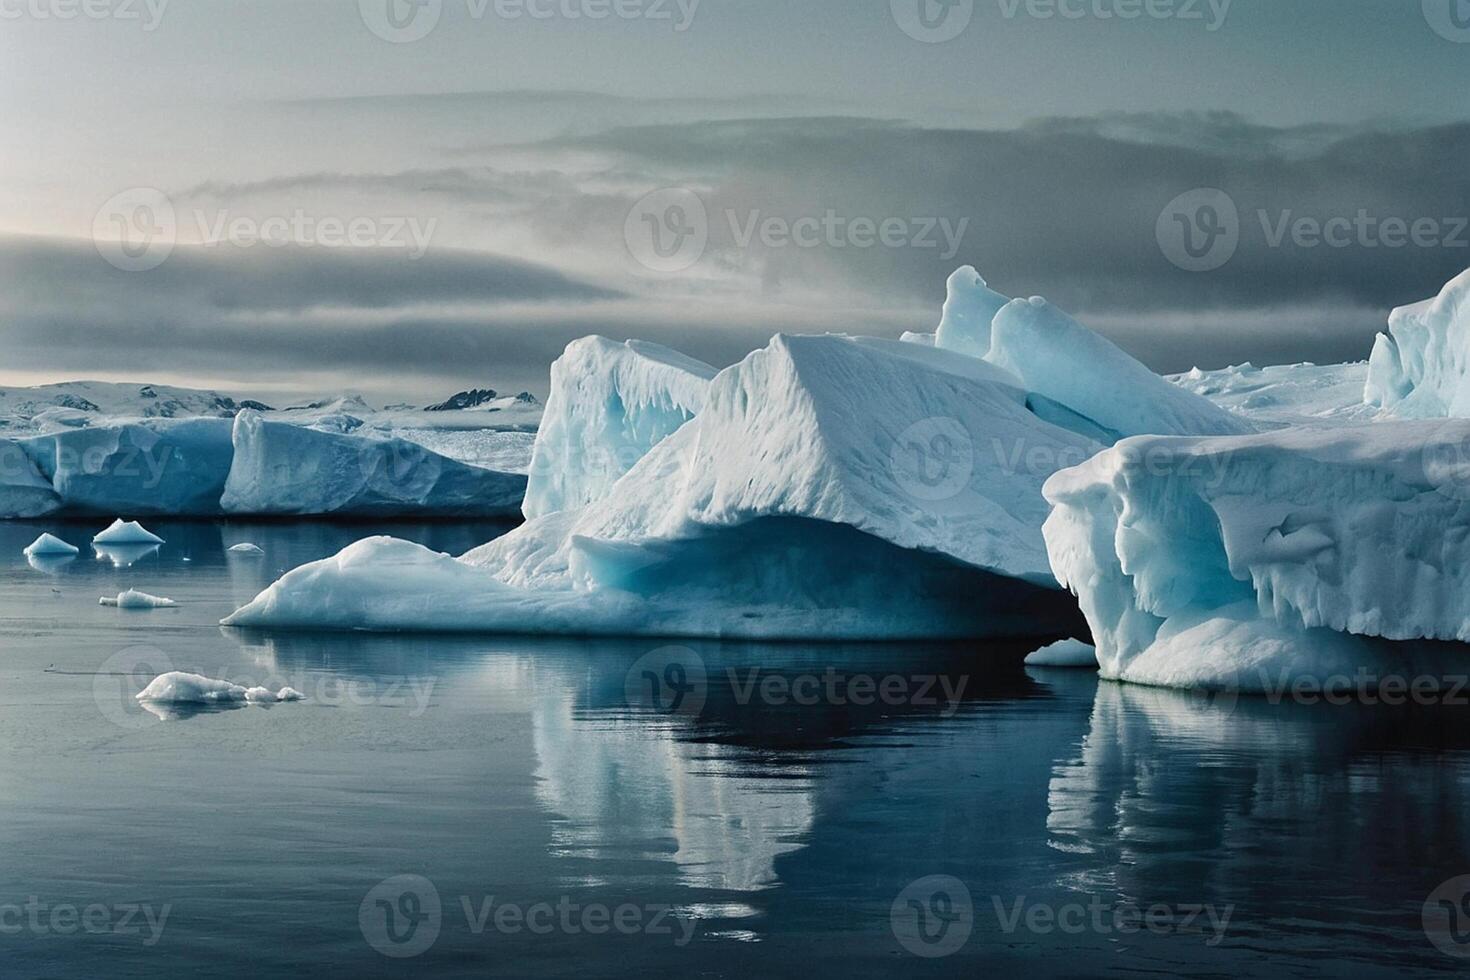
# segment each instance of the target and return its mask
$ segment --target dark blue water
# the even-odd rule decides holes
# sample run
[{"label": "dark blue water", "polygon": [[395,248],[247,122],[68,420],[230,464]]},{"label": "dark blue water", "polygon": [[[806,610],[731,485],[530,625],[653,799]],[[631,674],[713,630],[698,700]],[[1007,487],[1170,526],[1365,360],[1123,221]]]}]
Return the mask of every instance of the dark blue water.
[{"label": "dark blue water", "polygon": [[[34,568],[19,553],[43,529],[84,544],[96,526],[0,524],[0,976],[811,976],[968,976],[989,968],[1033,977],[1119,975],[1391,976],[1464,970],[1470,936],[1424,931],[1424,904],[1442,883],[1470,872],[1470,710],[1456,706],[1405,708],[1224,702],[1100,683],[1090,674],[1022,669],[1024,645],[780,646],[443,637],[261,636],[220,630],[215,623],[287,568],[330,553],[372,529],[313,524],[159,524],[160,552]],[[130,697],[154,672],[170,667],[307,693],[305,703],[204,712],[144,711]],[[388,527],[390,531],[454,553],[499,533],[495,526]],[[130,586],[179,600],[179,609],[134,613],[98,607],[97,598]],[[240,540],[261,544],[264,559],[225,555]]]}]

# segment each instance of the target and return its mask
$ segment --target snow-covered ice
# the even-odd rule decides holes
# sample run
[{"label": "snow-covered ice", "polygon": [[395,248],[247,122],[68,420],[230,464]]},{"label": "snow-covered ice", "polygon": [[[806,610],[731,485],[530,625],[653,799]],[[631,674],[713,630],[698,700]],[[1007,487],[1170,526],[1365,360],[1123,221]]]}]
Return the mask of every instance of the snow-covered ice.
[{"label": "snow-covered ice", "polygon": [[985,281],[972,266],[964,266],[955,271],[947,281],[947,296],[941,320],[932,341],[935,346],[978,358],[986,358],[990,352],[992,322],[1001,309],[1009,302],[1009,298],[990,289]]},{"label": "snow-covered ice", "polygon": [[1251,436],[1223,438],[1146,437],[1127,440],[1078,467],[1056,474],[1045,488],[1055,508],[1044,529],[1053,568],[1079,597],[1095,639],[1104,676],[1149,684],[1258,690],[1281,677],[1307,677],[1387,663],[1420,662],[1435,651],[1415,640],[1470,640],[1470,421],[1396,422],[1291,429]]},{"label": "snow-covered ice", "polygon": [[648,451],[607,493],[581,509],[547,513],[458,561],[405,542],[371,538],[325,561],[294,570],[227,621],[230,625],[746,636],[801,638],[1025,635],[1042,615],[1057,617],[1055,585],[1039,530],[1047,511],[1040,484],[1057,469],[1089,458],[1099,444],[1037,417],[1014,378],[981,360],[919,345],[835,336],[778,336],[767,347],[714,377],[697,414]]},{"label": "snow-covered ice", "polygon": [[115,520],[109,527],[93,537],[93,544],[109,546],[148,545],[160,545],[165,543],[163,539],[149,531],[136,521],[125,521],[120,518]]},{"label": "snow-covered ice", "polygon": [[532,519],[559,511],[579,508],[600,498],[654,446],[690,420],[702,406],[714,368],[671,349],[643,341],[614,342],[596,335],[572,342],[551,367],[551,390],[534,446],[523,513]]},{"label": "snow-covered ice", "polygon": [[1437,297],[1392,311],[1387,333],[1379,335],[1371,356],[1364,396],[1366,403],[1405,418],[1470,417],[1470,269],[1445,286]]},{"label": "snow-covered ice", "polygon": [[161,608],[171,608],[178,605],[174,600],[130,589],[123,592],[114,597],[102,597],[98,600],[100,605],[127,610],[135,610]]},{"label": "snow-covered ice", "polygon": [[158,676],[135,696],[138,701],[166,704],[200,705],[297,701],[305,699],[303,694],[287,686],[274,693],[263,687],[247,687],[226,681],[180,671],[173,671]]},{"label": "snow-covered ice", "polygon": [[233,514],[386,516],[408,513],[424,516],[501,516],[517,512],[527,480],[523,476],[486,470],[460,463],[399,438],[376,439],[323,431],[267,420],[258,413],[246,411],[236,416],[233,433],[234,459],[221,501],[224,512]]},{"label": "snow-covered ice", "polygon": [[1097,669],[1098,664],[1096,647],[1076,639],[1065,639],[1037,650],[1028,655],[1025,660],[1026,666]]},{"label": "snow-covered ice", "polygon": [[1368,372],[1367,362],[1329,365],[1300,364],[1257,367],[1249,363],[1211,371],[1195,370],[1168,378],[1171,382],[1257,423],[1262,429],[1373,420],[1379,413],[1377,409],[1364,403],[1363,392]]},{"label": "snow-covered ice", "polygon": [[77,555],[81,552],[79,548],[49,533],[43,533],[30,545],[22,552],[28,557]]}]

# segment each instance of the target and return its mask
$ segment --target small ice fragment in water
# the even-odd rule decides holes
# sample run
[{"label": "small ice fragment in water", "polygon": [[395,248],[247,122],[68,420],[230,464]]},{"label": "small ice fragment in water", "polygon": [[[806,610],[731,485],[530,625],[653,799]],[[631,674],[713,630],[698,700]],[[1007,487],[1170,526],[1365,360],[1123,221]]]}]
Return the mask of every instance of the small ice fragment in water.
[{"label": "small ice fragment in water", "polygon": [[1029,666],[1087,668],[1096,669],[1098,665],[1096,647],[1074,639],[1066,639],[1035,651],[1026,657],[1025,664]]},{"label": "small ice fragment in water", "polygon": [[174,607],[178,604],[174,600],[155,596],[135,590],[130,589],[114,597],[102,597],[98,600],[100,605],[125,609],[142,609]]},{"label": "small ice fragment in water", "polygon": [[163,544],[165,540],[154,534],[135,521],[126,522],[118,518],[108,528],[93,537],[93,544],[116,545]]},{"label": "small ice fragment in water", "polygon": [[230,553],[252,556],[259,556],[264,554],[263,549],[252,543],[247,542],[234,545],[226,550]]},{"label": "small ice fragment in water", "polygon": [[48,533],[44,533],[22,552],[28,557],[45,556],[76,555],[80,553],[78,548]]}]

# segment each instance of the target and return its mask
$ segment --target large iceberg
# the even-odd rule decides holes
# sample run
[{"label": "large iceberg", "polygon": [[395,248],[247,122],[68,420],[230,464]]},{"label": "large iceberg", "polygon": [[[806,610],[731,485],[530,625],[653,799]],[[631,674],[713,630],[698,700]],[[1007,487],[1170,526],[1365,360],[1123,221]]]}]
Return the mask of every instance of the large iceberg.
[{"label": "large iceberg", "polygon": [[61,501],[50,481],[41,471],[33,457],[21,442],[0,438],[0,519],[20,519],[41,517],[61,509]]},{"label": "large iceberg", "polygon": [[1126,440],[1082,465],[1054,475],[1044,489],[1055,508],[1044,529],[1053,569],[1076,594],[1095,638],[1102,672],[1107,677],[1155,685],[1261,691],[1277,684],[1360,672],[1437,673],[1443,660],[1465,655],[1436,641],[1470,641],[1470,421],[1378,423],[1295,429],[1231,438],[1144,437]]},{"label": "large iceberg", "polygon": [[407,513],[423,516],[502,516],[514,514],[522,501],[526,477],[473,467],[434,453],[418,444],[397,438],[366,438],[269,421],[254,411],[243,411],[235,418],[233,430],[234,457],[221,500],[222,510],[233,514],[386,516]]},{"label": "large iceberg", "polygon": [[713,367],[660,345],[634,340],[619,344],[596,335],[572,342],[552,366],[550,395],[534,447],[523,513],[532,519],[563,510],[578,508],[604,496],[611,486],[653,447],[686,423],[702,406],[709,381],[716,373]]},{"label": "large iceberg", "polygon": [[932,340],[934,346],[983,359],[989,354],[991,346],[991,327],[993,319],[1008,302],[1009,298],[990,289],[987,283],[972,266],[964,266],[954,272],[947,281],[947,295],[941,322]]},{"label": "large iceberg", "polygon": [[1364,394],[1365,403],[1404,418],[1470,417],[1470,269],[1446,285],[1438,297],[1392,311],[1387,334],[1380,334],[1373,349]]},{"label": "large iceberg", "polygon": [[1040,528],[1048,510],[1040,486],[1057,469],[1089,458],[1101,445],[1037,416],[1016,378],[978,359],[914,344],[833,336],[777,336],[769,345],[712,379],[697,414],[649,450],[610,490],[583,508],[547,513],[460,560],[392,539],[369,539],[330,559],[292,571],[225,622],[238,626],[555,632],[807,638],[963,637],[1044,633],[1066,627],[1069,612],[1048,565]]}]

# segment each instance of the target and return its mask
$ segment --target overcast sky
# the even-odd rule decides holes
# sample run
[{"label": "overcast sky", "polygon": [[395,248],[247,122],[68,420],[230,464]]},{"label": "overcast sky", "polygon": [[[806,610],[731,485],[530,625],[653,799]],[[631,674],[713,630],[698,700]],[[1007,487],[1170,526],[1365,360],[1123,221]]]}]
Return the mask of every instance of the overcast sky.
[{"label": "overcast sky", "polygon": [[1229,363],[1361,359],[1391,306],[1427,297],[1470,260],[1470,4],[1457,0],[408,0],[0,0],[0,384],[28,384],[82,377],[206,385],[246,394],[318,394],[353,388],[384,401],[419,400],[469,386],[544,392],[547,364],[568,340],[590,332],[658,340],[717,363],[731,363],[776,332],[932,330],[949,270],[968,262],[1008,295],[1046,295],[1163,371]]}]

